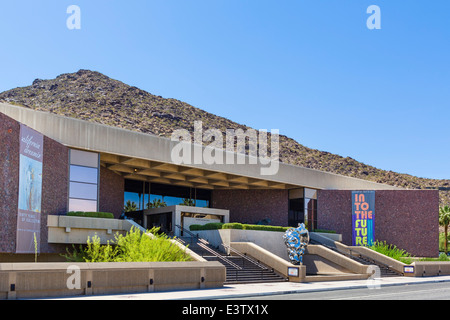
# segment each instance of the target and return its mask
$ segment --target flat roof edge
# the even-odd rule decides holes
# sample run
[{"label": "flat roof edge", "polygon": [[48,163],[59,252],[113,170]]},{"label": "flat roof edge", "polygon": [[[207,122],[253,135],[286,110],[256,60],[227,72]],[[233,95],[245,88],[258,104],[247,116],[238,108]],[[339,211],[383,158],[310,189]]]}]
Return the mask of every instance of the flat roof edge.
[{"label": "flat roof edge", "polygon": [[[16,120],[69,147],[92,151],[174,164],[170,156],[173,146],[177,143],[168,138],[149,134],[68,117],[51,113],[5,103],[0,103],[0,112]],[[277,174],[273,176],[262,175],[261,170],[264,166],[256,164],[250,164],[250,157],[246,155],[245,165],[226,164],[222,165],[218,164],[213,165],[201,164],[183,164],[181,166],[218,172],[252,178],[277,182],[284,184],[320,189],[329,189],[354,190],[358,189],[391,190],[395,189],[402,190],[402,188],[337,174],[280,162]]]}]

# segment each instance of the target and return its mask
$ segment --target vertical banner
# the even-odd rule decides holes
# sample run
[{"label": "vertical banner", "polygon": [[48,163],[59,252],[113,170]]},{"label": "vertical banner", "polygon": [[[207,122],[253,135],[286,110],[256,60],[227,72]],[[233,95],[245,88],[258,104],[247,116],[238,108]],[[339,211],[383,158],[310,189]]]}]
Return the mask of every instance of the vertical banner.
[{"label": "vertical banner", "polygon": [[43,151],[43,135],[21,124],[20,131],[20,149],[19,182],[18,210],[16,244],[16,253],[35,253],[35,249],[39,252],[40,234],[42,183]]},{"label": "vertical banner", "polygon": [[353,244],[355,246],[370,246],[374,241],[375,204],[375,191],[352,191],[352,216]]}]

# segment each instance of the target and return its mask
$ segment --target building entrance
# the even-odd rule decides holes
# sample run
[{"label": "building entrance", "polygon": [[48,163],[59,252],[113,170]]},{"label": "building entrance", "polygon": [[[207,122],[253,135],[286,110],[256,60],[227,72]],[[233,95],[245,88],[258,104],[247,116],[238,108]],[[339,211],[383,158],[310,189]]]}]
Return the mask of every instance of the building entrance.
[{"label": "building entrance", "polygon": [[298,227],[299,223],[304,223],[309,231],[314,231],[317,227],[317,190],[305,188],[295,189],[289,190],[289,205],[288,222],[289,226],[294,227]]},{"label": "building entrance", "polygon": [[149,230],[156,227],[156,228],[160,228],[159,231],[161,233],[169,234],[171,233],[173,229],[172,218],[172,212],[168,212],[166,213],[162,213],[150,215],[147,216],[146,223],[146,229]]}]

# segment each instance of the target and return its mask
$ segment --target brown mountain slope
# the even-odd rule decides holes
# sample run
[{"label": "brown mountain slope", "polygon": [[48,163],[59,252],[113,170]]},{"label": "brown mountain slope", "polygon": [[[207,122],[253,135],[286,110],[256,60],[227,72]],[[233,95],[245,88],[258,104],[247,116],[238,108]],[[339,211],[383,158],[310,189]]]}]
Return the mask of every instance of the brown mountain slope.
[{"label": "brown mountain slope", "polygon": [[[0,93],[0,101],[23,106],[37,110],[43,110],[57,114],[137,131],[169,137],[174,129],[183,128],[192,132],[194,121],[202,119],[204,129],[217,128],[224,132],[228,128],[239,129],[249,129],[246,126],[212,114],[175,99],[168,99],[153,95],[147,92],[112,79],[100,73],[86,70],[81,70],[71,74],[63,74],[52,80],[44,80],[36,79],[31,86],[14,89]],[[383,170],[364,164],[348,157],[346,158],[326,152],[308,148],[285,136],[280,136],[280,161],[287,163],[339,174],[412,189],[440,188],[441,205],[450,203],[450,180],[427,179]]]}]

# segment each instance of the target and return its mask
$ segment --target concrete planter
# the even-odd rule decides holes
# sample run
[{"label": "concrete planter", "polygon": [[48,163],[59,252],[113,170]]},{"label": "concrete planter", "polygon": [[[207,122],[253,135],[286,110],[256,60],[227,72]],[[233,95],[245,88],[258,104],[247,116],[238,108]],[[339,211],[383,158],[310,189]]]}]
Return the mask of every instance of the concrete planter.
[{"label": "concrete planter", "polygon": [[49,215],[47,220],[48,234],[48,243],[71,244],[85,244],[88,238],[96,235],[100,238],[102,245],[114,239],[116,233],[124,234],[131,229],[132,225],[129,221],[125,220],[81,217]]},{"label": "concrete planter", "polygon": [[[107,244],[108,241],[115,240],[116,233],[125,234],[134,227],[139,229],[143,232],[147,231],[139,225],[132,221],[128,220],[94,218],[63,216],[48,216],[47,226],[48,226],[48,243],[67,244],[86,244],[88,237],[99,236],[101,244]],[[185,251],[193,260],[202,262],[203,261],[207,261],[188,248],[187,248],[175,240],[170,240],[176,245]]]}]

